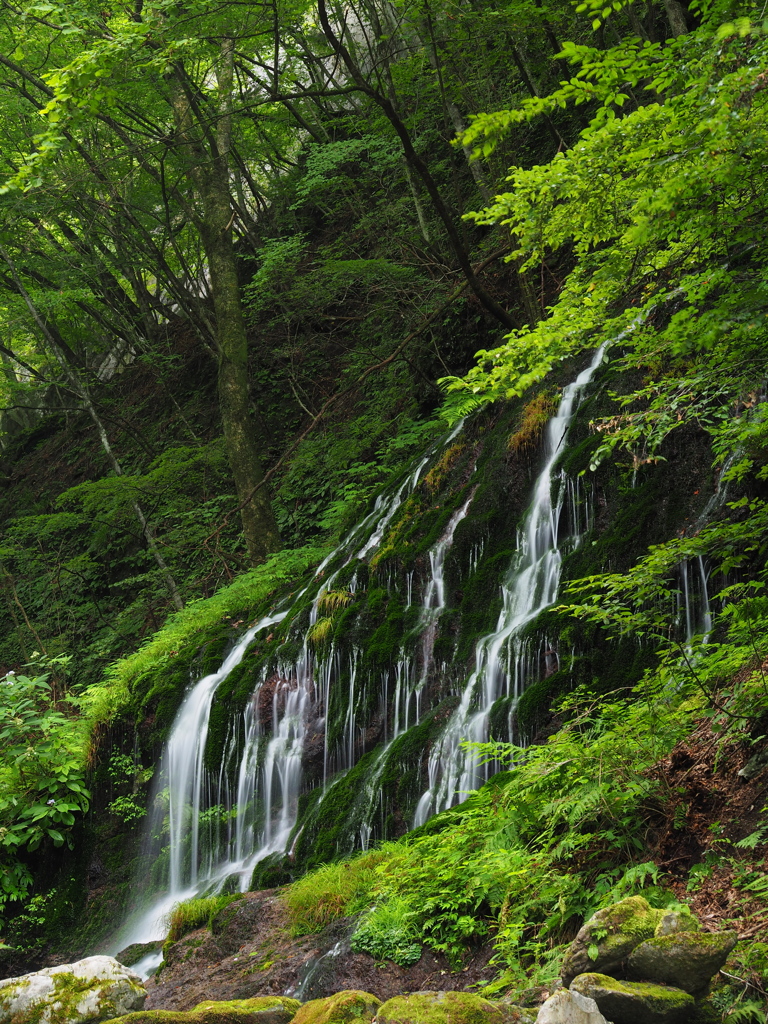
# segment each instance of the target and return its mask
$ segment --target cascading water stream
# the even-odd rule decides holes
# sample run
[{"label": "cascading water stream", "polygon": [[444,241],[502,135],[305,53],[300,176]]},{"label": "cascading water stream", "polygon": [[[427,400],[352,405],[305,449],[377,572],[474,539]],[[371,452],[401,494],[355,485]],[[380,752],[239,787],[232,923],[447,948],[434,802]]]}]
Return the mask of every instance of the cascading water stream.
[{"label": "cascading water stream", "polygon": [[[605,345],[596,351],[589,366],[564,390],[557,413],[547,425],[545,444],[545,464],[536,481],[532,503],[518,535],[516,556],[506,582],[502,586],[503,605],[495,631],[479,641],[476,652],[476,667],[463,691],[459,706],[451,717],[429,760],[429,786],[417,805],[414,824],[420,826],[434,813],[447,809],[485,781],[477,753],[462,746],[463,741],[482,742],[488,740],[488,723],[492,705],[502,695],[518,697],[520,691],[511,687],[520,685],[525,666],[519,664],[522,646],[514,642],[521,629],[557,599],[562,558],[558,533],[565,488],[563,478],[556,479],[554,468],[580,399],[603,359]],[[509,658],[516,662],[510,671]]]},{"label": "cascading water stream", "polygon": [[[134,918],[120,934],[120,944],[148,942],[163,936],[166,915],[174,904],[194,894],[215,878],[214,865],[209,862],[201,871],[199,842],[200,836],[200,813],[205,783],[204,757],[211,707],[216,690],[241,661],[248,647],[258,633],[281,621],[288,612],[280,611],[264,617],[247,630],[234,646],[217,671],[204,677],[194,684],[178,711],[171,729],[153,790],[156,798],[166,791],[169,840],[169,884],[161,897],[142,913]],[[151,816],[151,831],[162,825],[166,810],[158,808]],[[224,870],[229,874],[230,864]]]},{"label": "cascading water stream", "polygon": [[[467,514],[475,493],[474,488],[463,505],[452,514],[443,534],[429,551],[430,577],[424,590],[419,626],[420,640],[419,644],[420,666],[416,665],[412,656],[402,652],[395,669],[395,688],[393,706],[392,730],[389,734],[385,732],[385,742],[369,772],[361,800],[361,824],[359,830],[360,845],[363,850],[367,850],[373,829],[371,818],[380,796],[380,779],[387,762],[387,757],[394,741],[411,727],[418,724],[421,718],[421,697],[433,664],[434,646],[440,617],[445,609],[444,565],[446,556],[452,545],[457,527]],[[384,674],[383,703],[386,720],[388,674]]]},{"label": "cascading water stream", "polygon": [[685,560],[679,566],[681,584],[680,595],[682,627],[684,626],[686,650],[690,653],[693,649],[695,637],[699,645],[707,644],[713,625],[713,621],[710,605],[708,587],[708,575],[704,558],[700,555],[691,561]]},{"label": "cascading water stream", "polygon": [[435,641],[440,618],[446,606],[444,572],[445,558],[452,545],[457,527],[467,514],[475,493],[474,488],[463,505],[453,513],[441,537],[428,552],[430,575],[424,590],[417,630],[419,634],[418,661],[403,650],[395,667],[395,683],[392,740],[421,720],[421,696],[433,666]]},{"label": "cascading water stream", "polygon": [[[228,878],[246,890],[254,864],[270,853],[284,850],[297,818],[305,745],[313,729],[325,728],[324,775],[353,766],[356,756],[356,721],[355,717],[357,650],[350,653],[349,707],[344,732],[340,764],[332,763],[328,743],[328,713],[332,681],[340,675],[339,657],[332,648],[325,658],[316,657],[310,633],[317,624],[323,599],[330,591],[339,569],[323,579],[327,566],[342,557],[342,566],[376,552],[396,511],[420,481],[426,466],[461,431],[461,422],[444,438],[435,442],[395,492],[379,496],[372,510],[319,566],[315,578],[322,579],[313,600],[300,654],[295,660],[279,664],[268,677],[265,671],[246,707],[240,726],[231,727],[221,767],[213,776],[205,768],[205,751],[212,704],[219,686],[240,662],[256,634],[282,621],[297,606],[307,587],[294,597],[290,607],[263,617],[240,638],[218,670],[195,683],[186,697],[171,728],[154,789],[156,809],[148,834],[160,833],[167,818],[169,863],[167,888],[143,910],[133,915],[115,938],[114,949],[163,937],[167,916],[173,904],[205,891],[216,891]],[[430,595],[431,614],[439,615],[443,602],[442,565],[455,528],[468,509],[469,501],[452,518],[432,557],[431,586],[438,596]],[[211,828],[201,844],[201,822],[206,811],[229,822],[224,837]],[[235,785],[230,783],[225,768],[231,758],[239,756]],[[272,710],[265,721],[265,700]],[[157,798],[167,794],[167,805]],[[354,593],[354,575],[348,590]]]}]

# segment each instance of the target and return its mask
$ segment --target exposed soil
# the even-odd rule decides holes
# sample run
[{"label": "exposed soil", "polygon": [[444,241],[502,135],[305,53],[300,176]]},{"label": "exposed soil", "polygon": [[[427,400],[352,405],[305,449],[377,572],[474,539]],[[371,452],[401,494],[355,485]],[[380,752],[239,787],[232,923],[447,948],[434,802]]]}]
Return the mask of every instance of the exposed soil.
[{"label": "exposed soil", "polygon": [[753,873],[768,874],[768,858],[756,850],[733,846],[756,830],[761,809],[768,803],[768,744],[763,740],[752,745],[724,743],[721,736],[712,730],[712,720],[706,719],[653,770],[663,784],[664,807],[657,820],[650,858],[667,873],[663,882],[686,902],[708,930],[718,930],[728,925],[737,927],[741,938],[768,936],[768,920],[765,916],[765,904],[752,899],[748,890],[735,884]]}]

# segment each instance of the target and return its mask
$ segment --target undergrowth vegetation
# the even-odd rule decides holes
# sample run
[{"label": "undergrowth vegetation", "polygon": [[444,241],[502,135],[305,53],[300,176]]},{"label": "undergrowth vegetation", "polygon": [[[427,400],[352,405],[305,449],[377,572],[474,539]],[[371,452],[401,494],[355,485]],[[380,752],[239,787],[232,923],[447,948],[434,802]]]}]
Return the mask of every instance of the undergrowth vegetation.
[{"label": "undergrowth vegetation", "polygon": [[[499,974],[488,990],[523,990],[533,984],[550,985],[557,976],[564,947],[587,915],[628,895],[644,895],[654,907],[675,907],[692,900],[703,879],[698,871],[669,873],[659,863],[659,840],[670,818],[687,813],[678,779],[659,769],[674,749],[686,742],[695,726],[705,721],[716,748],[715,761],[726,763],[753,742],[753,730],[768,706],[761,671],[751,671],[715,701],[706,698],[694,680],[662,667],[634,689],[597,698],[582,690],[570,694],[557,709],[566,722],[546,743],[526,748],[490,743],[482,748],[485,757],[504,769],[458,807],[443,813],[401,840],[305,876],[288,888],[283,898],[298,933],[321,929],[332,917],[363,913],[352,938],[353,949],[405,965],[413,961],[420,945],[445,954],[456,967],[479,944],[491,941]],[[768,915],[768,891],[763,890],[761,869],[768,844],[768,822],[764,808],[756,829],[743,836],[714,827],[707,864],[731,862],[735,885],[742,895],[731,916],[758,923]],[[767,999],[768,962],[751,943],[741,943],[733,955],[731,967],[748,975]],[[738,993],[719,992],[721,1010],[729,1014]]]}]

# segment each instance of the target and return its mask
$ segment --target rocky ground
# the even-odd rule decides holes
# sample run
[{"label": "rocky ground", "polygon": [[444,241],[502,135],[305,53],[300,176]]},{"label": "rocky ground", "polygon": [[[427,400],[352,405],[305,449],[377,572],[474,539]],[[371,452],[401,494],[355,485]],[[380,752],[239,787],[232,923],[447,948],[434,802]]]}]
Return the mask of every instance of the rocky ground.
[{"label": "rocky ground", "polygon": [[353,918],[340,919],[319,934],[292,938],[285,908],[273,890],[250,893],[221,912],[214,922],[212,932],[205,927],[192,932],[166,949],[164,967],[147,982],[147,1009],[189,1010],[204,999],[221,1000],[243,999],[258,995],[287,994],[305,1000],[317,999],[345,989],[363,990],[385,1000],[406,991],[432,990],[436,991],[463,990],[494,977],[497,971],[488,964],[493,950],[488,946],[483,947],[458,971],[452,970],[446,958],[425,950],[418,964],[401,968],[390,961],[378,962],[366,954],[350,952],[348,938],[354,926]]}]

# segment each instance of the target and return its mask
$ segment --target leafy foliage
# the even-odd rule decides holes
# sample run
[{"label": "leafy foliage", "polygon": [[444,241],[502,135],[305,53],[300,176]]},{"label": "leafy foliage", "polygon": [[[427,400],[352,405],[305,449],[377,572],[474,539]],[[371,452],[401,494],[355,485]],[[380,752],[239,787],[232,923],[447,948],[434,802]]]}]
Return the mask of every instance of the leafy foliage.
[{"label": "leafy foliage", "polygon": [[33,881],[26,855],[35,851],[43,844],[72,846],[71,830],[77,818],[89,808],[90,794],[85,785],[85,767],[83,759],[84,730],[74,717],[71,698],[61,691],[61,672],[68,659],[60,658],[48,662],[38,661],[29,667],[41,674],[30,675],[10,673],[0,679],[3,712],[0,727],[0,900],[0,912],[9,901],[23,900]]}]

